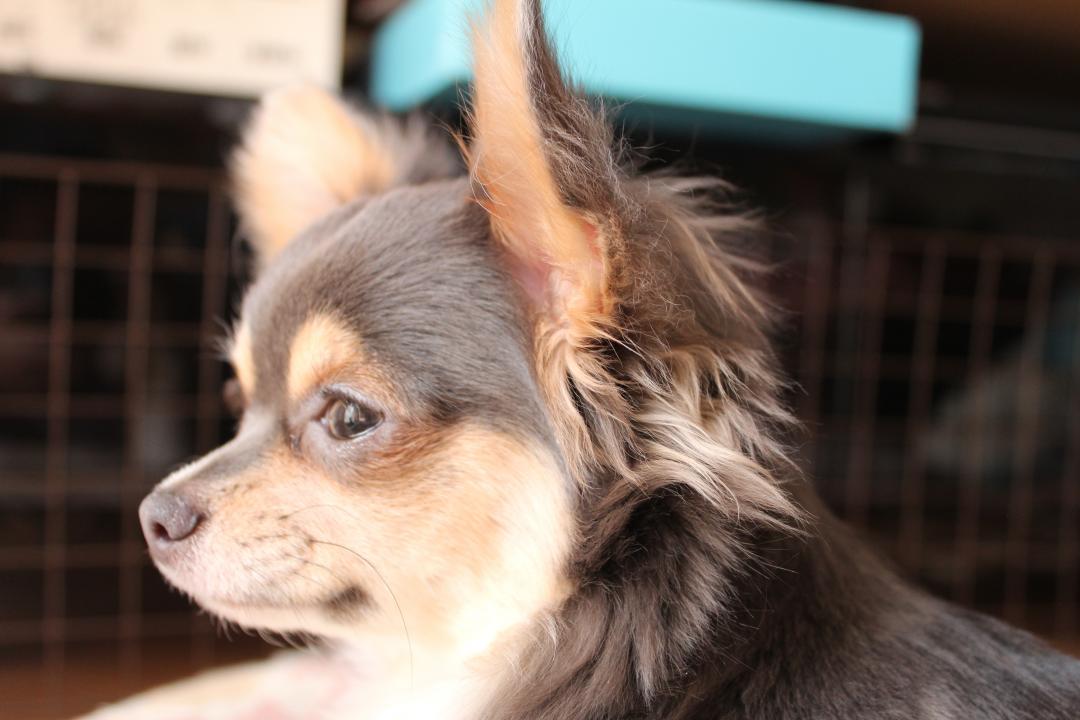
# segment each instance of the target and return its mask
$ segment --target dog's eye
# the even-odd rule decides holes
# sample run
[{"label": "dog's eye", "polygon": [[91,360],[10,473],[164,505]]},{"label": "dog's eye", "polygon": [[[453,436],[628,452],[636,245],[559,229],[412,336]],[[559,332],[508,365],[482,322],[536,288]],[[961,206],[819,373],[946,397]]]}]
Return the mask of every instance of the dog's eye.
[{"label": "dog's eye", "polygon": [[341,398],[332,400],[323,417],[322,421],[328,432],[335,438],[341,440],[347,440],[355,438],[373,429],[381,419],[377,412],[355,401]]}]

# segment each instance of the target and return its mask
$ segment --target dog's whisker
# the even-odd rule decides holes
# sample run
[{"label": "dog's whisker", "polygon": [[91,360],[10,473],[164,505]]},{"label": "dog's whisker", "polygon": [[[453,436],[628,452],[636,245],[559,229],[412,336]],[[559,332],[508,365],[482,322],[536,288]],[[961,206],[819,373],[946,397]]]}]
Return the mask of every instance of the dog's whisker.
[{"label": "dog's whisker", "polygon": [[383,575],[371,561],[355,550],[339,543],[311,538],[312,543],[337,548],[351,554],[364,563],[373,571],[392,598],[402,625],[408,649],[410,673],[410,688],[414,687],[415,681],[415,674],[412,641],[411,636],[406,619],[399,601],[393,590]]}]

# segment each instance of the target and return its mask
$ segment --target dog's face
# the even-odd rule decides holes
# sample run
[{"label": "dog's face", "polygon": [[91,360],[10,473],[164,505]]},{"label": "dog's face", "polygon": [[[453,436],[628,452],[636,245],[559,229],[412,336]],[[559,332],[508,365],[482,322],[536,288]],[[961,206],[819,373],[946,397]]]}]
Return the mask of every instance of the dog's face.
[{"label": "dog's face", "polygon": [[572,339],[604,306],[598,225],[564,203],[546,162],[520,35],[532,12],[504,1],[477,48],[478,80],[470,175],[454,178],[456,164],[444,162],[448,148],[421,132],[356,114],[332,98],[310,88],[285,91],[266,99],[254,115],[233,168],[241,216],[254,244],[260,271],[236,321],[229,354],[237,379],[229,395],[244,409],[235,439],[164,480],[139,510],[152,555],[166,578],[212,612],[248,627],[361,639],[404,656],[410,643],[466,656],[565,596],[576,498],[567,440],[554,405],[571,401],[564,379],[547,388],[541,356]]},{"label": "dog's face", "polygon": [[402,613],[412,633],[427,642],[487,641],[483,635],[500,630],[505,621],[558,598],[568,536],[571,493],[531,370],[529,345],[518,301],[492,250],[484,211],[469,201],[466,181],[452,180],[399,189],[349,203],[298,237],[268,266],[245,299],[230,352],[239,385],[231,392],[245,409],[235,440],[168,479],[144,504],[143,517],[154,558],[167,578],[213,612],[244,625],[345,636],[380,634],[391,644],[403,641]]},{"label": "dog's face", "polygon": [[207,609],[245,626],[353,639],[387,657],[412,655],[434,666],[453,667],[492,650],[511,657],[513,627],[543,628],[529,622],[582,588],[605,592],[587,573],[604,573],[609,544],[633,566],[640,542],[620,542],[616,530],[634,521],[634,499],[673,485],[740,523],[752,517],[766,523],[797,514],[762,462],[779,463],[769,435],[754,424],[753,412],[782,423],[787,416],[776,404],[761,330],[768,316],[710,241],[723,219],[699,217],[673,199],[676,190],[625,175],[612,152],[610,127],[564,87],[544,38],[537,0],[496,0],[474,43],[475,71],[466,175],[458,177],[448,149],[416,127],[395,125],[355,113],[322,92],[300,89],[271,96],[256,110],[232,169],[240,213],[261,269],[236,322],[229,353],[238,380],[231,394],[244,411],[236,439],[163,481],[139,511],[152,554],[165,576]]}]

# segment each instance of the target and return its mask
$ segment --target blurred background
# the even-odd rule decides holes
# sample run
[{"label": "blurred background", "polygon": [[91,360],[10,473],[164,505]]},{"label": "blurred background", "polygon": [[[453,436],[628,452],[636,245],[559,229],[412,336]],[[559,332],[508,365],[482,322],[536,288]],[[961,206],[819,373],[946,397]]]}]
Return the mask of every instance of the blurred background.
[{"label": "blurred background", "polygon": [[[916,20],[910,121],[898,128],[844,126],[831,133],[745,132],[745,126],[772,127],[759,113],[737,130],[717,106],[684,113],[620,113],[623,131],[662,164],[718,172],[742,188],[745,203],[764,208],[775,230],[763,249],[779,264],[770,289],[791,314],[779,339],[786,369],[799,383],[789,400],[809,426],[800,446],[803,463],[827,500],[909,575],[943,597],[1008,619],[1071,652],[1080,650],[1080,4],[1043,0],[983,0],[979,4],[928,0],[887,0],[861,3],[764,3],[784,17],[837,12],[837,5],[906,15]],[[435,6],[434,0],[40,0],[0,0],[0,718],[61,718],[201,668],[269,652],[261,639],[222,637],[207,618],[166,587],[145,553],[135,509],[146,490],[179,464],[218,445],[233,429],[219,392],[228,372],[214,349],[246,283],[248,264],[223,186],[222,163],[254,96],[271,87],[304,78],[368,99],[375,78],[400,69],[383,31],[400,5]],[[639,10],[662,14],[677,5],[740,4],[740,0],[633,0]],[[432,91],[419,110],[457,124],[452,97]],[[753,84],[751,62],[737,71]],[[650,58],[647,41],[633,52]]]}]

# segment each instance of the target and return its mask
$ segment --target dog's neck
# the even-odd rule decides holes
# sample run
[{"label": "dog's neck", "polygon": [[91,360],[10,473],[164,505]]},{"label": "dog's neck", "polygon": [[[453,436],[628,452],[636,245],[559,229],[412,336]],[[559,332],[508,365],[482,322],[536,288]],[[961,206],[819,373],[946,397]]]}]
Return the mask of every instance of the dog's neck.
[{"label": "dog's neck", "polygon": [[[481,715],[483,707],[493,696],[496,678],[506,677],[509,668],[500,646],[495,644],[467,655],[460,648],[426,645],[419,638],[406,652],[390,643],[384,647],[365,639],[354,641],[336,641],[333,650],[336,666],[344,668],[350,679],[347,690],[327,709],[326,716],[370,720],[473,720]],[[520,632],[508,630],[505,636],[516,636]]]},{"label": "dog's neck", "polygon": [[591,566],[583,568],[579,590],[543,623],[552,629],[550,642],[541,642],[525,650],[481,716],[490,720],[505,718],[631,717],[680,717],[691,712],[690,698],[741,692],[749,668],[760,666],[761,655],[783,653],[790,645],[789,633],[812,645],[826,640],[809,636],[842,623],[872,622],[861,609],[905,602],[909,593],[876,560],[863,556],[863,551],[819,504],[809,488],[803,489],[815,518],[799,534],[770,528],[734,528],[698,503],[674,491],[639,504],[623,531]]},{"label": "dog's neck", "polygon": [[798,531],[752,525],[740,526],[676,486],[625,507],[604,506],[604,517],[582,517],[583,526],[618,522],[622,527],[573,566],[573,588],[559,604],[507,625],[487,647],[473,647],[466,655],[451,647],[428,647],[417,637],[411,653],[372,653],[369,644],[342,647],[343,658],[354,665],[357,682],[343,702],[348,709],[363,708],[362,718],[406,720],[437,717],[443,720],[560,719],[575,717],[678,717],[692,714],[688,698],[736,699],[757,681],[751,670],[783,653],[796,654],[835,640],[835,628],[873,623],[863,608],[883,608],[909,600],[910,593],[834,521],[809,487],[798,480],[791,490],[809,519]]}]

